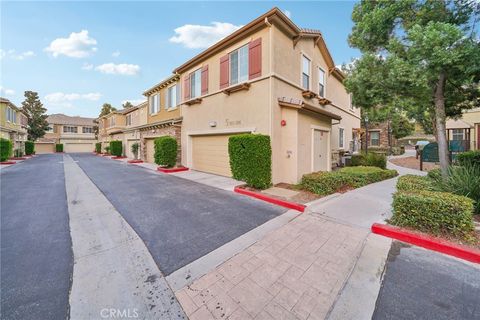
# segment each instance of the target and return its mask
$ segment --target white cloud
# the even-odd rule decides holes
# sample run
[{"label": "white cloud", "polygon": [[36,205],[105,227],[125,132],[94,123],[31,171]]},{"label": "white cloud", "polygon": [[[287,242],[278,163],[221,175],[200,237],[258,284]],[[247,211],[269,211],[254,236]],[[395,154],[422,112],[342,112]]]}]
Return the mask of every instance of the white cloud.
[{"label": "white cloud", "polygon": [[291,19],[291,12],[288,10],[282,10],[285,15],[290,19]]},{"label": "white cloud", "polygon": [[106,63],[95,67],[95,70],[99,71],[106,74],[132,75],[137,75],[140,71],[140,66],[132,64],[122,64]]},{"label": "white cloud", "polygon": [[16,60],[23,60],[27,58],[34,57],[36,54],[32,51],[27,51],[19,53],[16,53],[16,50],[13,49],[7,50],[0,49],[0,58],[10,58]]},{"label": "white cloud", "polygon": [[11,96],[15,95],[15,91],[12,89],[6,88],[2,86],[0,86],[0,95]]},{"label": "white cloud", "polygon": [[47,52],[51,52],[54,57],[58,57],[60,55],[64,55],[68,57],[79,58],[83,58],[89,56],[97,50],[95,46],[98,42],[93,38],[89,37],[88,30],[83,30],[77,33],[73,32],[66,38],[58,38],[51,42],[49,46],[43,50]]},{"label": "white cloud", "polygon": [[82,70],[91,70],[95,67],[94,66],[93,64],[85,63],[82,65]]},{"label": "white cloud", "polygon": [[174,29],[175,35],[168,40],[171,42],[181,44],[188,48],[206,48],[242,27],[241,25],[234,25],[230,23],[212,22],[212,26],[206,25],[195,25],[187,24]]},{"label": "white cloud", "polygon": [[118,51],[116,51],[112,53],[112,57],[119,57],[120,56],[120,52]]},{"label": "white cloud", "polygon": [[81,100],[93,101],[97,101],[103,96],[99,93],[88,93],[84,94],[74,93],[68,93],[56,92],[54,93],[46,94],[45,99],[47,103],[58,105],[61,104],[68,104],[74,101]]}]

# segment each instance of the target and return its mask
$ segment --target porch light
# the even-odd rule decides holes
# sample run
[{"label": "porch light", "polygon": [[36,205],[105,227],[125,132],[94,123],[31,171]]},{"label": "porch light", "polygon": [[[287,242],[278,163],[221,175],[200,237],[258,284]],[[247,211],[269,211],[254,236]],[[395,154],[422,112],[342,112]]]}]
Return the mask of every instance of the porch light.
[{"label": "porch light", "polygon": [[217,126],[217,122],[215,121],[210,121],[209,124],[210,127],[216,127]]}]

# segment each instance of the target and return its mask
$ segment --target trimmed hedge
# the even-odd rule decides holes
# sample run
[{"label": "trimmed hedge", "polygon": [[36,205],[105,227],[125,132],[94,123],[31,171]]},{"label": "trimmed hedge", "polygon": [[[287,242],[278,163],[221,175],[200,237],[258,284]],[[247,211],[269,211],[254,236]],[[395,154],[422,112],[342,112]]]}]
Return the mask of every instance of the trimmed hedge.
[{"label": "trimmed hedge", "polygon": [[95,152],[97,153],[101,153],[102,148],[102,144],[101,142],[97,142],[95,145]]},{"label": "trimmed hedge", "polygon": [[352,155],[351,160],[351,166],[370,166],[377,167],[383,169],[387,168],[386,167],[387,161],[386,155],[382,153],[368,152],[370,153],[364,154],[358,154]]},{"label": "trimmed hedge", "polygon": [[9,140],[8,139],[0,138],[0,162],[7,161],[10,156],[11,156],[12,152],[12,142]]},{"label": "trimmed hedge", "polygon": [[414,192],[398,192],[394,194],[393,201],[393,218],[388,222],[401,227],[410,227],[423,232],[427,232],[437,234],[447,233],[456,236],[467,238],[474,228],[472,215],[473,209],[473,201],[466,197],[444,192],[416,191]]},{"label": "trimmed hedge", "polygon": [[35,146],[33,141],[25,141],[25,153],[26,155],[30,155],[34,154],[35,150]]},{"label": "trimmed hedge", "polygon": [[178,147],[176,139],[170,136],[164,136],[155,139],[154,142],[155,154],[154,152],[155,163],[161,166],[170,167],[175,166],[177,157],[177,153]]},{"label": "trimmed hedge", "polygon": [[110,141],[109,146],[110,146],[109,150],[110,150],[111,155],[116,156],[122,156],[123,149],[122,142],[123,141],[117,140],[113,140],[115,141]]},{"label": "trimmed hedge", "polygon": [[412,175],[408,174],[400,177],[399,178],[396,186],[398,191],[419,191],[423,190],[432,191],[436,191],[435,185],[432,180],[428,177],[424,176]]},{"label": "trimmed hedge", "polygon": [[460,153],[457,156],[457,160],[460,166],[472,165],[475,166],[480,167],[480,150],[474,150],[466,152]]},{"label": "trimmed hedge", "polygon": [[56,152],[63,152],[63,144],[56,144],[55,148],[56,146]]},{"label": "trimmed hedge", "polygon": [[265,189],[271,186],[272,182],[271,157],[272,153],[269,135],[253,134],[240,134],[229,137],[228,149],[229,153],[231,171],[234,179],[238,180],[245,181],[248,186],[259,189]]},{"label": "trimmed hedge", "polygon": [[376,182],[392,178],[399,174],[394,170],[386,170],[374,167],[357,166],[359,167],[349,167],[343,168],[337,171],[329,172],[319,172],[303,175],[301,183],[302,188],[314,193],[322,195],[326,195],[334,193],[341,189],[346,187],[353,188],[357,188]]}]

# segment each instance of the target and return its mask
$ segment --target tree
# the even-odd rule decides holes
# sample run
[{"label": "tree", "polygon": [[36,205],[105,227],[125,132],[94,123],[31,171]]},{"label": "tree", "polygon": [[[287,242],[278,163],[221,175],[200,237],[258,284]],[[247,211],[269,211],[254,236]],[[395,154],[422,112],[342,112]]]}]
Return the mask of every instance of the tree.
[{"label": "tree", "polygon": [[46,132],[49,128],[49,125],[47,121],[46,108],[44,108],[38,96],[38,93],[33,91],[25,91],[24,95],[25,99],[22,103],[22,110],[26,113],[27,117],[27,128],[28,140],[34,141],[44,136]]},{"label": "tree", "polygon": [[126,101],[123,105],[122,103],[122,107],[125,109],[129,108],[134,107],[134,105],[128,101]]},{"label": "tree", "polygon": [[447,116],[454,117],[460,115],[463,110],[480,104],[480,52],[479,39],[475,33],[475,26],[480,14],[480,4],[473,0],[423,0],[373,1],[363,0],[354,7],[352,15],[354,26],[349,37],[349,44],[362,52],[362,57],[353,62],[350,73],[345,82],[347,89],[353,93],[354,104],[367,109],[380,106],[401,108],[421,123],[426,123],[429,119],[439,147],[439,157],[442,173],[446,176],[449,163],[448,149],[445,124]]}]

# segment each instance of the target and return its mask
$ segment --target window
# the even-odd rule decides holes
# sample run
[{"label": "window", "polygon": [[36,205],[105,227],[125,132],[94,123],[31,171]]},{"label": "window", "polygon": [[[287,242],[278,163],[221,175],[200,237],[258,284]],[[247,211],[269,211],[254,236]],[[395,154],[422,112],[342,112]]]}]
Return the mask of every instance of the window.
[{"label": "window", "polygon": [[195,98],[201,96],[201,68],[190,74],[190,98]]},{"label": "window", "polygon": [[325,72],[320,67],[318,70],[319,87],[319,91],[318,93],[320,97],[325,98]]},{"label": "window", "polygon": [[370,138],[370,145],[373,146],[379,146],[380,144],[380,132],[378,131],[371,131],[369,132]]},{"label": "window", "polygon": [[112,116],[109,121],[110,122],[109,126],[111,127],[115,126],[115,116]]},{"label": "window", "polygon": [[350,109],[353,110],[354,110],[354,108],[352,98],[352,94],[349,94],[349,99]]},{"label": "window", "polygon": [[9,122],[14,122],[13,119],[14,110],[12,108],[8,107],[6,109],[6,120]]},{"label": "window", "polygon": [[45,131],[52,133],[54,132],[54,126],[53,125],[49,125],[48,129]]},{"label": "window", "polygon": [[309,90],[310,88],[310,60],[306,57],[303,54],[302,56],[302,86],[305,90]]},{"label": "window", "polygon": [[249,64],[248,57],[248,45],[246,45],[230,53],[230,85],[240,83],[248,80],[248,68]]},{"label": "window", "polygon": [[160,111],[160,95],[159,93],[151,96],[150,97],[150,114],[154,114]]},{"label": "window", "polygon": [[177,106],[178,96],[177,89],[177,85],[175,85],[170,87],[169,87],[167,91],[167,100],[166,109],[168,109],[173,108]]},{"label": "window", "polygon": [[63,132],[66,133],[76,133],[78,132],[78,128],[75,126],[63,126]]},{"label": "window", "polygon": [[132,114],[128,114],[126,117],[126,125],[129,126],[132,124]]},{"label": "window", "polygon": [[16,111],[12,109],[12,119],[13,121],[11,122],[16,123]]},{"label": "window", "polygon": [[93,128],[91,127],[82,127],[82,133],[93,133]]},{"label": "window", "polygon": [[452,140],[457,140],[455,141],[464,140],[464,130],[462,129],[452,129]]},{"label": "window", "polygon": [[339,148],[343,149],[344,147],[344,128],[339,128]]}]

